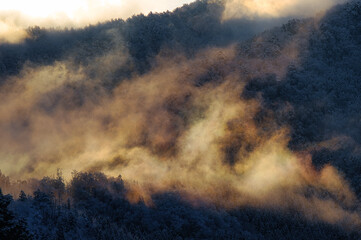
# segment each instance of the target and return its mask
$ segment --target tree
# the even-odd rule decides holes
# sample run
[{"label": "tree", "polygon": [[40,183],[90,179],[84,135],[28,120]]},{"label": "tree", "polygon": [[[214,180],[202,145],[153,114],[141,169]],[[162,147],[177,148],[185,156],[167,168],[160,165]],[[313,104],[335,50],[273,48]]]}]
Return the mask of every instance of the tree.
[{"label": "tree", "polygon": [[24,191],[22,190],[21,189],[19,196],[19,200],[23,202],[25,202],[27,199],[27,197]]},{"label": "tree", "polygon": [[27,231],[25,222],[22,220],[16,220],[12,212],[8,210],[8,207],[13,200],[11,196],[9,195],[3,195],[1,189],[0,190],[0,239],[15,240],[20,240],[24,239],[25,240],[32,239],[32,238],[28,231]]}]

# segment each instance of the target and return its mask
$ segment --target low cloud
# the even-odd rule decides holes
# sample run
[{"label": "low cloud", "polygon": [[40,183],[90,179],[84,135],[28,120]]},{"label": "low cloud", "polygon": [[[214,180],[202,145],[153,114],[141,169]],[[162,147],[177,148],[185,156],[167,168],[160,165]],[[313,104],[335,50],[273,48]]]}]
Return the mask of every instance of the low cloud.
[{"label": "low cloud", "polygon": [[322,1],[302,0],[304,1],[296,0],[253,0],[226,0],[225,5],[224,19],[241,18],[248,17],[252,18],[259,17],[269,18],[280,17],[308,17],[312,16],[317,13],[324,11],[337,4],[345,2],[347,0],[326,0]]}]

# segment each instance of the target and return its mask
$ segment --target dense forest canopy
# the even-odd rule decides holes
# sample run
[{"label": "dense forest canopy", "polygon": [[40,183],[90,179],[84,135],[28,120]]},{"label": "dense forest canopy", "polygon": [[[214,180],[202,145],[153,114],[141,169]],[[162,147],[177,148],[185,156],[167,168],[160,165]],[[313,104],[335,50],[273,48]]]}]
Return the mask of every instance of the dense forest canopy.
[{"label": "dense forest canopy", "polygon": [[142,14],[124,20],[116,19],[78,29],[64,29],[29,27],[23,42],[0,44],[0,170],[0,239],[361,239],[361,200],[361,96],[361,1],[348,1],[314,17],[294,18],[268,13],[228,17],[230,4],[241,4],[240,1],[221,1],[199,0],[170,12]]}]

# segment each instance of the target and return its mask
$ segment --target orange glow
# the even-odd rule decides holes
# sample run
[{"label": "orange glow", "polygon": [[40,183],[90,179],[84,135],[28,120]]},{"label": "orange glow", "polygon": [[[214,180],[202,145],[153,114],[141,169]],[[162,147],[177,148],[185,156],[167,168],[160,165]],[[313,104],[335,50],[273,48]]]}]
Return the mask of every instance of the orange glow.
[{"label": "orange glow", "polygon": [[236,18],[245,17],[277,17],[300,16],[310,16],[317,13],[325,10],[338,3],[344,2],[344,0],[326,0],[322,1],[302,0],[303,1],[297,0],[226,0],[226,9],[224,13],[224,19]]}]

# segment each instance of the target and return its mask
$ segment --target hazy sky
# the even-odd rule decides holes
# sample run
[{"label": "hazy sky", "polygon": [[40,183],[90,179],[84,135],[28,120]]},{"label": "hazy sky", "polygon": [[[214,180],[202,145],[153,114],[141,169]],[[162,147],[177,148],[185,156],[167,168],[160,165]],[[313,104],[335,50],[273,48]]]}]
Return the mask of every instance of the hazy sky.
[{"label": "hazy sky", "polygon": [[12,0],[10,1],[3,1],[0,5],[0,11],[17,11],[30,17],[41,18],[56,18],[61,16],[67,18],[80,22],[84,20],[99,19],[100,16],[104,16],[104,19],[120,17],[125,18],[141,12],[147,13],[151,11],[157,12],[161,11],[172,10],[177,7],[182,6],[183,4],[192,2],[192,0],[158,0],[154,1],[142,0],[63,0],[59,1],[39,0]]},{"label": "hazy sky", "polygon": [[[50,26],[55,27],[60,26],[79,27],[115,18],[127,18],[135,14],[143,13],[146,14],[151,11],[156,12],[162,12],[168,10],[172,10],[185,4],[196,0],[95,0],[15,0],[7,1],[5,0],[0,3],[0,28],[4,28],[1,23],[5,23],[8,27],[15,26],[26,27],[30,25]],[[344,0],[322,0],[320,1],[308,0],[226,0],[226,18],[237,17],[251,15],[259,15],[275,17],[291,14],[292,15],[302,15],[308,12],[312,14],[316,11],[320,11]]]},{"label": "hazy sky", "polygon": [[307,17],[312,16],[318,13],[321,13],[336,4],[345,2],[348,0],[226,0],[226,7],[224,15],[225,19],[233,18],[258,16],[269,17],[279,17],[292,16]]},{"label": "hazy sky", "polygon": [[194,0],[157,0],[153,1],[145,0],[56,0],[13,0],[9,1],[3,0],[0,5],[0,42],[6,42],[15,43],[21,41],[26,35],[24,29],[30,26],[53,27],[82,27],[90,24],[94,24],[116,18],[127,18],[133,15],[141,13],[147,14],[151,11],[156,12],[162,12],[168,10],[172,10]]}]

